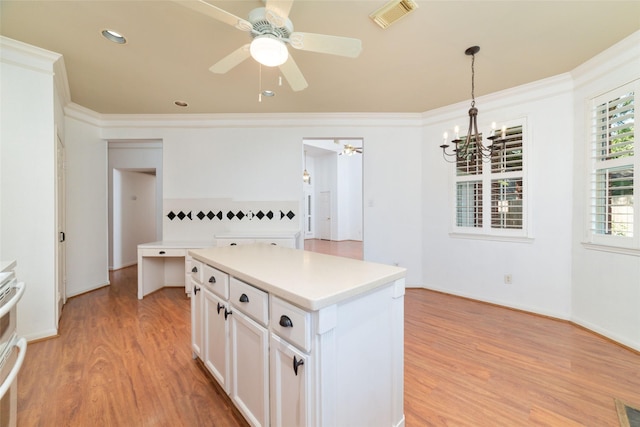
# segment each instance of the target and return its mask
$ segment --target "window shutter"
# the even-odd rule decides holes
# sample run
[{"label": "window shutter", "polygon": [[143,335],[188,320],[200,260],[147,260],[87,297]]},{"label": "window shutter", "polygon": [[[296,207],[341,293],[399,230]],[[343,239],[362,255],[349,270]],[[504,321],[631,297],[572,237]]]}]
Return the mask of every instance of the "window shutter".
[{"label": "window shutter", "polygon": [[593,106],[593,145],[592,156],[593,166],[591,182],[591,234],[632,238],[636,225],[633,199],[637,184],[634,177],[637,160],[635,156],[635,88],[636,84],[632,84],[594,99]]}]

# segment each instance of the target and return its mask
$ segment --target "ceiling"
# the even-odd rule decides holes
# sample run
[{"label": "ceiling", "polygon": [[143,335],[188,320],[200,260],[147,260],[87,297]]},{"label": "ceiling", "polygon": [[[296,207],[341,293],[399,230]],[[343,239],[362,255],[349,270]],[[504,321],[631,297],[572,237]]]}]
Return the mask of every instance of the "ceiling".
[{"label": "ceiling", "polygon": [[[363,52],[355,59],[289,49],[309,85],[304,91],[293,92],[285,82],[278,87],[278,68],[261,67],[250,58],[224,75],[210,73],[209,67],[234,50],[250,41],[248,34],[171,1],[140,0],[120,1],[0,0],[0,33],[4,36],[62,54],[67,71],[72,102],[102,114],[262,113],[378,112],[417,113],[471,99],[471,58],[463,52],[473,44],[482,47],[475,60],[475,96],[479,96],[569,71],[640,28],[640,1],[490,1],[418,0],[419,8],[386,29],[379,28],[368,15],[385,4],[387,0],[295,0],[289,16],[296,31],[352,37],[362,39]],[[245,19],[251,10],[264,5],[260,0],[210,1],[215,5]],[[129,42],[121,46],[101,37],[102,29],[112,29],[125,36]],[[261,76],[262,88],[276,91],[276,96],[258,101]],[[177,107],[176,100],[188,102],[188,107]]]}]

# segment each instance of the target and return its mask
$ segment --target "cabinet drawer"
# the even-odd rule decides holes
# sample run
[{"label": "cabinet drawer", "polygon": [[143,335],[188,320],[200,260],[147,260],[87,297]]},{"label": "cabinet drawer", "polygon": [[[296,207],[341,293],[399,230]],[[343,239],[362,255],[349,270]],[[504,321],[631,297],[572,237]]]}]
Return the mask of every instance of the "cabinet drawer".
[{"label": "cabinet drawer", "polygon": [[143,249],[139,249],[139,254],[145,257],[185,257],[187,251],[184,249],[169,248],[165,249],[161,248],[147,248]]},{"label": "cabinet drawer", "polygon": [[208,265],[204,264],[203,269],[203,281],[204,285],[208,288],[214,293],[225,300],[229,298],[229,277],[227,274]]},{"label": "cabinet drawer", "polygon": [[295,240],[293,239],[284,239],[275,238],[271,239],[256,239],[255,242],[258,243],[262,243],[271,245],[284,247],[291,248],[295,248]]},{"label": "cabinet drawer", "polygon": [[241,245],[250,244],[254,243],[254,239],[236,238],[235,239],[229,238],[219,238],[217,239],[216,240],[216,246],[234,246]]},{"label": "cabinet drawer", "polygon": [[187,268],[189,268],[189,273],[194,281],[201,283],[203,282],[203,274],[204,264],[197,260],[191,258],[191,259]]},{"label": "cabinet drawer", "polygon": [[311,314],[276,297],[272,296],[270,310],[271,314],[270,319],[272,330],[280,336],[291,343],[308,352],[311,350]]},{"label": "cabinet drawer", "polygon": [[241,311],[261,324],[266,326],[268,322],[268,293],[261,290],[239,280],[231,276],[230,283],[230,302]]}]

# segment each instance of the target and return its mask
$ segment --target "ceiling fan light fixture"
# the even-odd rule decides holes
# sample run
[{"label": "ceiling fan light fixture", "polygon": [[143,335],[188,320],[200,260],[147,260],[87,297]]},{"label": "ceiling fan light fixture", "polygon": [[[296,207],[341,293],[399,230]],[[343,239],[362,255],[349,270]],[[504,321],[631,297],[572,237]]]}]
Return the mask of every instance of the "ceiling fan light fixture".
[{"label": "ceiling fan light fixture", "polygon": [[266,34],[255,37],[251,43],[250,48],[250,54],[255,60],[261,64],[269,67],[273,67],[281,65],[287,61],[289,53],[287,48],[283,41],[269,34]]}]

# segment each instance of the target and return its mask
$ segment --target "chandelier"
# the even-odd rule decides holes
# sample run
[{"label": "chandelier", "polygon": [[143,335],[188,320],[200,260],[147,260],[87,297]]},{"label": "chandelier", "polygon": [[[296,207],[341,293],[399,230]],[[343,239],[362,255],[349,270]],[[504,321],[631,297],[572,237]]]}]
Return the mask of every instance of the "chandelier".
[{"label": "chandelier", "polygon": [[[448,135],[446,131],[443,136],[444,143],[440,147],[443,153],[443,158],[448,162],[453,163],[462,161],[466,162],[487,160],[491,159],[493,153],[498,151],[504,147],[506,129],[503,125],[500,137],[495,131],[495,123],[492,124],[492,130],[490,136],[487,138],[490,142],[485,146],[482,141],[477,125],[477,120],[478,110],[475,106],[475,71],[474,66],[475,60],[475,56],[480,50],[480,46],[472,46],[465,50],[465,54],[472,57],[471,66],[471,94],[472,98],[471,107],[468,112],[469,118],[469,125],[465,140],[460,139],[458,126],[454,128],[455,138],[451,142],[454,146],[452,154],[445,151],[451,146],[447,144]],[[455,157],[452,161],[448,160],[447,157]]]}]

